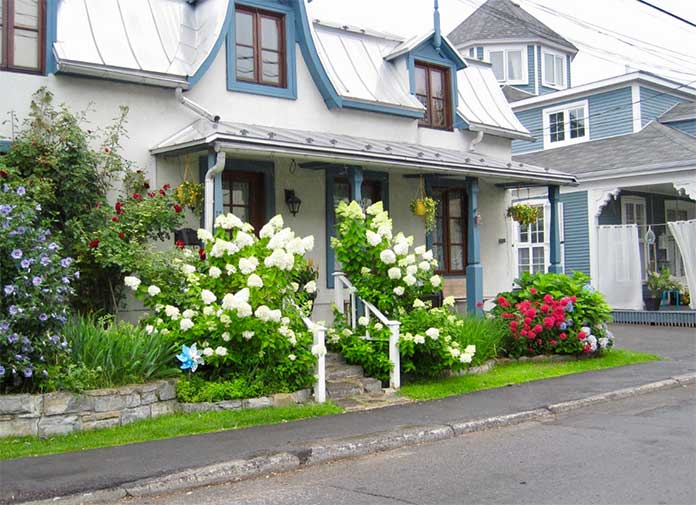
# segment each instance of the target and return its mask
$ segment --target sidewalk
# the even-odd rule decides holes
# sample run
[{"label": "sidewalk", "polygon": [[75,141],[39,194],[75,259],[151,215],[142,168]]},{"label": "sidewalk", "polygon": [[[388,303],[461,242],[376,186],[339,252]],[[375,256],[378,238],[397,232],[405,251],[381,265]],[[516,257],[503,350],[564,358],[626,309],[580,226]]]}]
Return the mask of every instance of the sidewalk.
[{"label": "sidewalk", "polygon": [[118,447],[0,462],[0,503],[13,503],[111,488],[127,483],[232,460],[247,460],[263,454],[286,452],[307,459],[308,445],[420,426],[445,425],[539,409],[549,405],[658,381],[683,374],[696,372],[696,331],[692,328],[664,328],[637,326],[615,326],[619,347],[660,354],[672,359],[668,361],[654,362],[551,379],[438,400],[341,415],[324,417],[283,424],[170,439]]}]

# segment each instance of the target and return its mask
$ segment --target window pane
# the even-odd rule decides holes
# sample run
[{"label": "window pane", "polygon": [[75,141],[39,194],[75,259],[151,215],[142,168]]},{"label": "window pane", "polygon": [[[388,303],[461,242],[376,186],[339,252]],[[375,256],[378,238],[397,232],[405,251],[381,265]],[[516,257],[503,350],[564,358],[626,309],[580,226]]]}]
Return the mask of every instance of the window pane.
[{"label": "window pane", "polygon": [[464,251],[463,246],[450,246],[449,250],[450,252],[450,271],[460,271],[464,270],[465,265],[464,260]]},{"label": "window pane", "polygon": [[556,56],[555,59],[555,83],[560,86],[562,86],[564,82],[563,70],[564,66],[562,57]]},{"label": "window pane", "polygon": [[530,261],[529,254],[529,248],[519,248],[518,251],[518,272],[520,275],[524,272],[529,272],[530,270],[529,259]]},{"label": "window pane", "polygon": [[347,181],[341,180],[336,180],[334,184],[334,209],[338,206],[339,203],[344,202],[349,202],[351,198],[351,190],[350,185]]},{"label": "window pane", "polygon": [[432,126],[435,127],[444,128],[446,125],[446,112],[444,106],[444,101],[440,99],[434,98],[432,100]]},{"label": "window pane", "polygon": [[431,70],[430,74],[431,90],[431,94],[433,97],[442,98],[444,97],[444,90],[443,83],[444,77],[443,72],[436,70]]},{"label": "window pane", "polygon": [[450,219],[450,226],[449,230],[450,234],[450,243],[456,243],[463,244],[463,228],[462,219],[458,218],[456,219]]},{"label": "window pane", "polygon": [[450,192],[449,195],[449,203],[448,207],[449,217],[461,217],[461,209],[462,205],[461,194],[457,192]]},{"label": "window pane", "polygon": [[427,84],[426,80],[427,78],[426,74],[427,74],[426,70],[422,67],[415,67],[415,78],[416,94],[423,95],[427,95]]},{"label": "window pane", "polygon": [[261,19],[261,44],[262,48],[277,51],[279,51],[279,33],[278,20],[273,18],[263,17]]},{"label": "window pane", "polygon": [[444,251],[441,245],[433,244],[432,249],[434,257],[438,262],[439,267],[437,268],[445,268]]},{"label": "window pane", "polygon": [[241,44],[249,46],[254,46],[253,25],[253,16],[248,13],[238,11],[235,17],[236,39],[237,44]]},{"label": "window pane", "polygon": [[519,242],[529,242],[529,226],[523,225],[519,225]]},{"label": "window pane", "polygon": [[505,81],[504,66],[504,51],[495,51],[489,53],[493,72],[496,77],[497,81]]},{"label": "window pane", "polygon": [[232,190],[231,194],[232,198],[232,205],[248,205],[250,201],[249,197],[250,187],[249,183],[244,181],[233,181],[232,186]]},{"label": "window pane", "polygon": [[557,112],[549,115],[549,120],[550,142],[556,142],[565,140],[564,121],[564,112]]},{"label": "window pane", "polygon": [[253,52],[253,48],[244,46],[237,45],[236,49],[237,51],[236,72],[237,78],[247,80],[254,80],[255,68]]},{"label": "window pane", "polygon": [[580,138],[585,136],[585,121],[584,106],[579,108],[569,110],[570,130],[570,138]]},{"label": "window pane", "polygon": [[381,200],[381,183],[374,181],[364,181],[361,186],[362,202],[365,206],[365,208]]},{"label": "window pane", "polygon": [[248,209],[247,207],[233,207],[232,209],[232,213],[239,218],[244,222],[249,222],[249,218]]},{"label": "window pane", "polygon": [[553,55],[548,54],[544,53],[544,79],[546,83],[554,84],[555,73],[554,68],[554,59]]},{"label": "window pane", "polygon": [[532,273],[545,272],[544,257],[544,247],[534,247],[532,250]]},{"label": "window pane", "polygon": [[508,51],[508,80],[522,80],[522,55],[521,51]]},{"label": "window pane", "polygon": [[14,65],[29,68],[39,68],[39,55],[38,32],[19,29],[15,28],[14,33]]},{"label": "window pane", "polygon": [[265,82],[280,83],[280,74],[279,53],[265,50],[262,53],[262,67],[263,75],[262,80]]},{"label": "window pane", "polygon": [[15,6],[14,23],[15,27],[31,28],[39,30],[39,5],[38,0],[15,0]]}]

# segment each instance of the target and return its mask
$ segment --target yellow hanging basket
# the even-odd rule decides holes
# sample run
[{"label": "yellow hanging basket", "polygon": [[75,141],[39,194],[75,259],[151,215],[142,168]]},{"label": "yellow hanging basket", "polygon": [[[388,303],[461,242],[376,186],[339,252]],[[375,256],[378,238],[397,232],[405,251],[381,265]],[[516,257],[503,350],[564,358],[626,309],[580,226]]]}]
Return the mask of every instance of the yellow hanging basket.
[{"label": "yellow hanging basket", "polygon": [[423,199],[416,199],[413,203],[413,213],[417,216],[425,216],[425,215],[427,211],[425,203]]},{"label": "yellow hanging basket", "polygon": [[426,196],[423,177],[421,176],[417,193],[414,199],[410,203],[410,209],[413,214],[420,217],[423,217],[425,221],[425,228],[427,232],[431,231],[434,228],[437,203],[433,198]]}]

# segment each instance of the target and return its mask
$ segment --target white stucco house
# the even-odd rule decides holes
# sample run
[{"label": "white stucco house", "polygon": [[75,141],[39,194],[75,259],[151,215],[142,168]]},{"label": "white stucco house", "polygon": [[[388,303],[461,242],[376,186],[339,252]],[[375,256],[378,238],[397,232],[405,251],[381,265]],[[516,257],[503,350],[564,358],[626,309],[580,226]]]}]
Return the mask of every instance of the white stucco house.
[{"label": "white stucco house", "polygon": [[[489,64],[462,56],[440,31],[436,1],[433,29],[408,39],[312,19],[311,3],[301,0],[151,0],[147,2],[107,0],[5,0],[1,32],[3,52],[0,62],[0,112],[26,116],[32,93],[45,85],[59,101],[78,111],[93,103],[92,124],[107,124],[122,103],[130,107],[128,138],[123,141],[124,155],[145,171],[153,184],[179,184],[186,173],[206,185],[206,217],[189,215],[189,227],[211,222],[216,213],[232,212],[258,226],[278,212],[299,234],[316,236],[313,259],[320,269],[319,318],[328,316],[332,299],[334,259],[329,243],[333,233],[335,204],[347,198],[368,204],[381,199],[394,218],[394,227],[435,249],[448,290],[474,310],[477,302],[509,287],[515,265],[510,250],[511,228],[506,212],[510,199],[508,188],[529,185],[547,187],[554,204],[562,185],[575,185],[575,176],[511,160],[511,141],[533,138],[509,107]],[[435,231],[426,234],[423,220],[408,211],[421,183],[440,204]],[[12,142],[11,127],[0,124],[0,147]],[[302,201],[298,212],[293,216],[286,202],[291,193]],[[551,220],[558,241],[557,205],[552,205]],[[560,258],[551,256],[550,263],[560,265]]]}]

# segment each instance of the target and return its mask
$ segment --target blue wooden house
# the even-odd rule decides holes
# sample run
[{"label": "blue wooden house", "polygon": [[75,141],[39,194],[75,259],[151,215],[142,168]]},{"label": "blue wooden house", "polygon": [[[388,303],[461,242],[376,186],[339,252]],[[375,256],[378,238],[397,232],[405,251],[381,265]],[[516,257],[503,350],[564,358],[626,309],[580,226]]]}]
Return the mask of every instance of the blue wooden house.
[{"label": "blue wooden house", "polygon": [[[635,224],[639,233],[640,273],[643,282],[648,272],[666,267],[686,285],[684,259],[665,223],[671,221],[696,219],[696,89],[647,72],[639,71],[572,87],[571,63],[578,49],[510,0],[488,0],[448,36],[460,51],[489,62],[516,116],[532,135],[534,140],[513,140],[512,145],[514,160],[572,173],[578,178],[579,186],[561,189],[562,261],[565,272],[581,271],[591,275],[595,283],[604,259],[600,257],[599,226]],[[512,246],[516,272],[545,270],[549,254],[548,203],[544,193],[528,186],[513,189],[513,199],[546,207],[544,218],[529,229],[515,228]],[[658,321],[658,316],[639,316],[630,311],[616,312],[618,321]],[[659,320],[696,323],[695,313],[670,316],[659,315]],[[664,304],[676,303],[676,298],[670,298]]]}]

